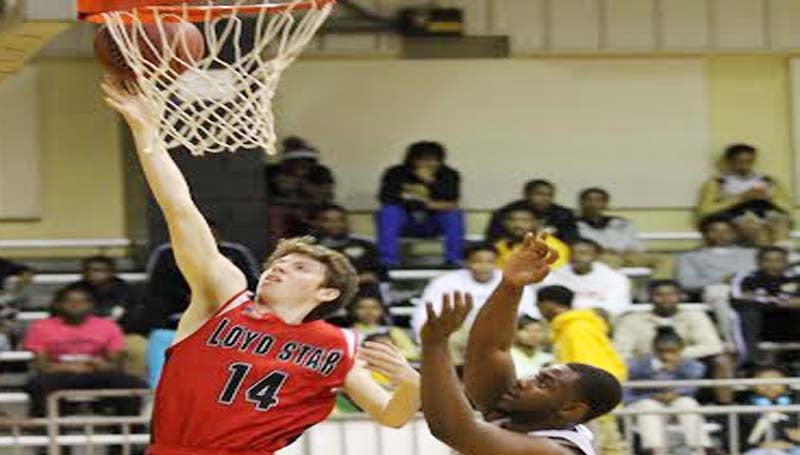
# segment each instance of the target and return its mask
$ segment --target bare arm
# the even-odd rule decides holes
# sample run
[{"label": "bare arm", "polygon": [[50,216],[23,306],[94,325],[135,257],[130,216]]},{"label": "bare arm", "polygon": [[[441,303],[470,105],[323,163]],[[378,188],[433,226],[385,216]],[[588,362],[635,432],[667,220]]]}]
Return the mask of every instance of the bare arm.
[{"label": "bare arm", "polygon": [[[410,367],[401,354],[396,348],[379,343],[368,343],[361,351],[362,357],[366,360],[366,364],[359,361],[348,374],[344,386],[344,390],[355,403],[382,425],[397,428],[401,427],[411,420],[420,407],[419,384],[419,374]],[[391,379],[396,386],[393,392],[388,392],[375,382],[371,376],[370,370],[378,372]]]},{"label": "bare arm", "polygon": [[477,420],[463,392],[449,356],[448,342],[449,336],[459,328],[470,311],[471,298],[465,303],[459,294],[455,294],[454,305],[450,305],[449,296],[445,297],[440,316],[436,316],[431,305],[427,306],[428,318],[422,333],[423,341],[423,356],[422,395],[423,409],[429,428],[434,436],[460,453],[466,455],[562,455],[571,453],[550,440],[514,432]]},{"label": "bare arm", "polygon": [[138,156],[144,175],[155,198],[164,215],[178,266],[192,289],[192,299],[186,323],[193,326],[203,322],[222,303],[234,294],[246,288],[246,278],[229,260],[219,253],[216,242],[206,221],[192,200],[188,185],[179,168],[157,139],[158,132],[159,106],[155,106],[139,94],[133,94],[131,88],[125,89],[107,79],[102,86],[107,95],[106,102],[125,117],[135,141]]},{"label": "bare arm", "polygon": [[532,234],[528,234],[521,247],[509,258],[503,271],[504,278],[478,314],[469,336],[464,374],[464,381],[468,395],[482,412],[491,409],[499,396],[507,390],[515,378],[510,352],[518,314],[518,308],[524,286],[542,281],[549,272],[550,265],[558,259],[558,254],[544,243],[545,236],[538,238]]}]

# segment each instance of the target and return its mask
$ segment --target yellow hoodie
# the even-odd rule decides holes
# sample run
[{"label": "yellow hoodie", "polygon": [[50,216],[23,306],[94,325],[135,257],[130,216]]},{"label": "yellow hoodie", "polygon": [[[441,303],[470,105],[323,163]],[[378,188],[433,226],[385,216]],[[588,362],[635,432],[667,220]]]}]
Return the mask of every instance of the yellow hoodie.
[{"label": "yellow hoodie", "polygon": [[559,315],[551,321],[551,337],[557,362],[562,363],[574,362],[587,364],[605,370],[613,375],[621,382],[627,380],[627,371],[625,363],[614,349],[609,336],[609,328],[606,322],[592,309],[585,310],[570,310]]}]

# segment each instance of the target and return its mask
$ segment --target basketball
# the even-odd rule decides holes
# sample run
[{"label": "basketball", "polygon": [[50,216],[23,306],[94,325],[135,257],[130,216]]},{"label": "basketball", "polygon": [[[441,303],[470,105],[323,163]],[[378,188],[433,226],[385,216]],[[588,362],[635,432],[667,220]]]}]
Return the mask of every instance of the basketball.
[{"label": "basketball", "polygon": [[[201,59],[205,52],[205,42],[202,34],[197,27],[190,23],[182,22],[162,22],[164,38],[161,30],[157,24],[143,24],[139,30],[144,32],[145,36],[139,33],[137,46],[140,50],[143,60],[160,67],[164,58],[163,48],[164,44],[174,49],[174,55],[169,63],[169,67],[178,74],[183,73],[194,63]],[[103,25],[96,33],[94,41],[94,52],[96,58],[106,70],[123,79],[135,79],[135,73],[127,63],[123,54],[119,48],[107,26]],[[128,36],[136,36],[130,26],[126,26]]]}]

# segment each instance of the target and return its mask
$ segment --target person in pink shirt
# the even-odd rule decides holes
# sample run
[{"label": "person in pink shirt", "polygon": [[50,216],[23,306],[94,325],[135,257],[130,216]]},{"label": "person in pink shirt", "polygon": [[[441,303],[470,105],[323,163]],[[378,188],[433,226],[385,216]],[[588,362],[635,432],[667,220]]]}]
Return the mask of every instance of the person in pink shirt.
[{"label": "person in pink shirt", "polygon": [[[45,416],[47,395],[55,391],[71,389],[113,389],[146,388],[147,384],[143,380],[125,373],[122,369],[125,347],[123,332],[114,321],[92,315],[94,296],[80,286],[70,285],[58,291],[54,298],[52,317],[36,322],[27,329],[24,340],[24,348],[34,353],[33,367],[35,373],[25,387],[31,398],[31,416]],[[137,400],[126,398],[109,401],[119,414],[137,413]]]}]

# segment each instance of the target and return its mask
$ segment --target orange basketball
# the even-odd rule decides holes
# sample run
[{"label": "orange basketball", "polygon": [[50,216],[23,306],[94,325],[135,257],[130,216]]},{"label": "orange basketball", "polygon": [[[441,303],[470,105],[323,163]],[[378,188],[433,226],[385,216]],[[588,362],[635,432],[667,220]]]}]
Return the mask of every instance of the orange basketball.
[{"label": "orange basketball", "polygon": [[[169,63],[170,68],[179,74],[185,71],[205,55],[205,41],[203,35],[195,25],[187,22],[162,22],[163,32],[157,24],[143,24],[139,32],[137,45],[142,55],[143,59],[157,65],[161,65],[163,44],[175,49],[175,56]],[[105,69],[118,77],[125,79],[132,79],[136,76],[127,63],[123,55],[105,24],[96,32],[94,42],[94,51],[96,59],[102,64]],[[134,30],[126,30],[129,36],[134,36]]]}]

